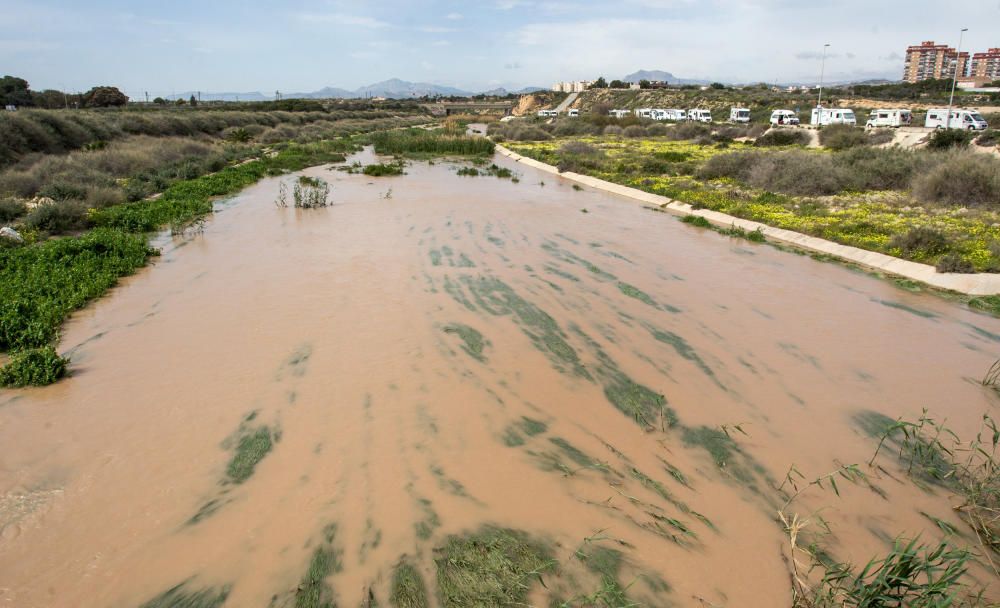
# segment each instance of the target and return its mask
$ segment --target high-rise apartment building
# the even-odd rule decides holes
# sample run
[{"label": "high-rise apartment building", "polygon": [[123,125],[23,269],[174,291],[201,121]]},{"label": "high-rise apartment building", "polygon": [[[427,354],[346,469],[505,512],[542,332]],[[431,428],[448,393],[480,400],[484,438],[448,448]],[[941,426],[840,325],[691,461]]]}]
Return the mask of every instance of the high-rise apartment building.
[{"label": "high-rise apartment building", "polygon": [[909,82],[916,82],[928,79],[947,79],[955,75],[956,63],[957,61],[957,74],[960,78],[968,73],[969,57],[968,52],[957,53],[955,48],[944,45],[938,45],[931,41],[924,41],[919,45],[907,47],[903,79]]},{"label": "high-rise apartment building", "polygon": [[1000,80],[1000,48],[991,48],[986,52],[981,52],[973,54],[971,64],[971,70],[970,75],[978,81],[981,80],[985,82]]}]

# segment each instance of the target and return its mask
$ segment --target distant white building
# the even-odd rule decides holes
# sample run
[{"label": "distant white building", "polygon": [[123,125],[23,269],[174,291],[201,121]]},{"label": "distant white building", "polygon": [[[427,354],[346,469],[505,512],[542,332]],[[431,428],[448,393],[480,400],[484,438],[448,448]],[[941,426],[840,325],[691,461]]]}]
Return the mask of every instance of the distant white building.
[{"label": "distant white building", "polygon": [[556,92],[562,92],[566,93],[581,92],[585,91],[595,81],[587,81],[584,80],[580,81],[572,81],[558,82],[552,86],[552,90]]}]

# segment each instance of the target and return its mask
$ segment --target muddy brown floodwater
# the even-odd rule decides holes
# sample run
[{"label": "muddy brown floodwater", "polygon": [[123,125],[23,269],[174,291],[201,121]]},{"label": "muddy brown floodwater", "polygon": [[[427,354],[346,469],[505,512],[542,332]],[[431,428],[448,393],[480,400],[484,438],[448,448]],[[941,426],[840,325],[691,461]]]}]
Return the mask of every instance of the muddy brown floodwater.
[{"label": "muddy brown floodwater", "polygon": [[[333,206],[310,211],[275,207],[279,178],[268,179],[222,203],[200,233],[160,238],[161,257],[67,323],[59,349],[72,354],[72,377],[48,388],[0,392],[0,606],[138,606],[181,584],[179,593],[228,593],[227,607],[302,605],[303,582],[320,546],[341,562],[317,583],[340,606],[357,606],[371,596],[387,606],[393,570],[404,554],[435,592],[435,555],[447,538],[489,525],[518,529],[548,544],[560,566],[531,587],[532,605],[592,593],[601,582],[572,569],[577,548],[602,545],[621,551],[621,586],[646,606],[784,606],[790,598],[785,536],[774,514],[782,501],[775,489],[792,463],[809,478],[870,458],[876,444],[861,422],[876,416],[916,418],[926,406],[965,437],[976,431],[983,412],[997,414],[997,397],[977,383],[1000,348],[1000,322],[935,297],[910,292],[850,269],[684,225],[673,218],[497,158],[520,180],[456,176],[457,162],[411,163],[403,177],[374,178],[317,167],[304,172],[331,182]],[[821,507],[835,535],[826,541],[837,558],[861,562],[886,549],[896,534],[941,537],[928,512],[965,530],[944,491],[920,490],[900,477],[879,476],[873,489],[843,484],[841,497],[822,491],[804,495],[793,509],[806,515]],[[738,424],[747,432],[728,439],[719,428]]]}]

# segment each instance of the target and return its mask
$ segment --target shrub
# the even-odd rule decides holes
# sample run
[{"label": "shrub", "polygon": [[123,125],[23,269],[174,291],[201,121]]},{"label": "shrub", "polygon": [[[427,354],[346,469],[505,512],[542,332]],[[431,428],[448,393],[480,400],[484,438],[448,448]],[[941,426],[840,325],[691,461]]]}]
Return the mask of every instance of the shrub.
[{"label": "shrub", "polygon": [[632,125],[625,128],[623,133],[625,137],[634,138],[640,138],[646,136],[646,129],[639,125]]},{"label": "shrub", "polygon": [[823,146],[835,150],[843,150],[859,146],[867,145],[869,141],[864,130],[860,128],[847,125],[832,125],[821,128],[819,132],[819,143]]},{"label": "shrub", "polygon": [[386,176],[403,175],[403,167],[402,163],[379,163],[365,166],[362,172],[366,175],[379,177],[380,176]]},{"label": "shrub", "polygon": [[937,149],[942,150],[957,147],[966,147],[971,139],[971,135],[966,131],[955,129],[939,129],[934,131],[928,141],[927,147],[931,149]]},{"label": "shrub", "polygon": [[948,250],[949,244],[947,236],[942,232],[933,228],[924,226],[918,226],[911,229],[904,234],[897,235],[890,241],[890,246],[899,248],[905,254],[911,256],[924,254],[932,256],[943,253]]},{"label": "shrub", "polygon": [[759,161],[752,167],[746,180],[750,185],[767,190],[790,194],[811,196],[836,194],[851,185],[851,175],[847,170],[836,165],[830,155],[812,153],[800,150],[790,150],[784,152],[762,155]]},{"label": "shrub", "polygon": [[755,145],[760,146],[777,146],[800,145],[807,145],[810,141],[809,135],[805,131],[796,129],[771,129],[756,140]]},{"label": "shrub", "polygon": [[585,142],[579,141],[570,141],[561,145],[558,151],[561,156],[571,155],[584,156],[604,156],[604,152],[598,148]]},{"label": "shrub", "polygon": [[660,124],[653,124],[646,127],[646,135],[652,137],[656,137],[663,136],[667,135],[669,129],[666,125]]},{"label": "shrub", "polygon": [[667,133],[667,137],[673,140],[691,140],[709,135],[711,130],[707,125],[699,122],[686,122],[677,125],[669,129]]},{"label": "shrub", "polygon": [[693,225],[699,227],[707,228],[711,228],[711,223],[705,218],[699,215],[689,214],[680,219],[682,222]]},{"label": "shrub", "polygon": [[975,270],[971,262],[966,260],[956,253],[952,253],[941,257],[936,266],[937,273],[973,273]]},{"label": "shrub", "polygon": [[11,355],[8,363],[0,368],[0,386],[11,388],[29,386],[42,386],[54,383],[65,375],[69,361],[58,354],[52,346],[46,346],[16,352]]},{"label": "shrub", "polygon": [[87,210],[84,204],[76,201],[57,202],[41,204],[31,210],[25,218],[24,223],[29,227],[46,231],[52,234],[60,234],[86,228],[88,224]]},{"label": "shrub", "polygon": [[962,151],[954,151],[944,156],[937,165],[917,175],[913,181],[913,193],[921,201],[973,207],[981,207],[993,210],[1000,209],[1000,161],[988,155]]},{"label": "shrub", "polygon": [[624,131],[622,127],[615,125],[609,125],[603,128],[603,135],[608,136],[612,136],[619,137],[623,135]]},{"label": "shrub", "polygon": [[907,190],[918,167],[925,171],[938,162],[937,156],[896,147],[882,149],[863,146],[859,146],[833,155],[834,163],[849,170],[853,178],[853,188],[861,190]]},{"label": "shrub", "polygon": [[697,177],[703,179],[715,179],[727,177],[742,181],[746,181],[752,169],[762,158],[762,152],[741,151],[716,155],[708,159],[696,172]]},{"label": "shrub", "polygon": [[979,146],[986,147],[995,146],[1000,144],[1000,131],[994,129],[986,130],[975,139],[975,144]]},{"label": "shrub", "polygon": [[15,199],[0,199],[0,223],[8,223],[20,217],[27,211],[26,206],[24,203]]}]

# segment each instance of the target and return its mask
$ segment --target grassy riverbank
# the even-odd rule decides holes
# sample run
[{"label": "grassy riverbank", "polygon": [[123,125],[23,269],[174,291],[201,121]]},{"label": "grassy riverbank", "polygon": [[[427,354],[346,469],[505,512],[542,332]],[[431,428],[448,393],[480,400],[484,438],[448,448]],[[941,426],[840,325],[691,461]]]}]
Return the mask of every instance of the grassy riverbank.
[{"label": "grassy riverbank", "polygon": [[[578,172],[705,208],[900,258],[936,265],[941,272],[1000,272],[1000,159],[961,148],[941,150],[874,147],[858,130],[845,133],[856,142],[841,149],[809,148],[799,144],[765,145],[767,138],[747,139],[752,134],[744,128],[691,125],[638,127],[632,132],[613,130],[604,135],[559,135],[559,125],[542,141],[511,141],[505,145],[521,154],[557,166],[562,170]],[[526,137],[536,139],[538,134],[529,132]]]}]

